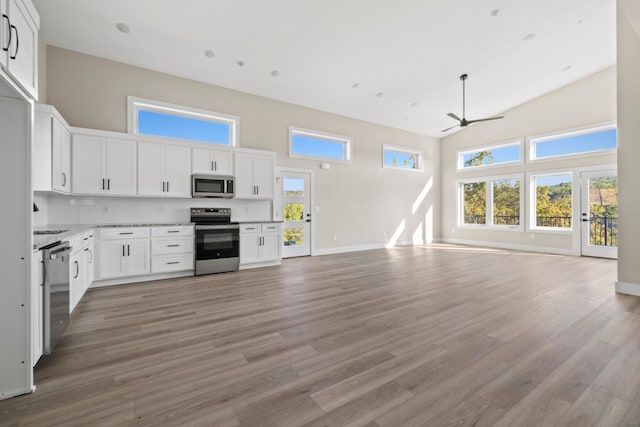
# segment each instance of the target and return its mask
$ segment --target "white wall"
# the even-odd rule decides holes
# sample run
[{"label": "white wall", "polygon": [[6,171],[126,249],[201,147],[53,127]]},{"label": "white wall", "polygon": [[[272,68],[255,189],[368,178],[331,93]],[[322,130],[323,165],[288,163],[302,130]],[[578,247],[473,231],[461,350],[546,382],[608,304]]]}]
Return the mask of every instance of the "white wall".
[{"label": "white wall", "polygon": [[[49,46],[47,53],[47,103],[54,105],[72,126],[126,132],[126,96],[131,95],[240,116],[240,146],[277,152],[277,166],[315,170],[315,201],[319,211],[314,216],[316,234],[314,248],[326,251],[384,246],[399,229],[404,229],[397,236],[397,242],[411,242],[439,234],[439,212],[436,208],[439,198],[439,140],[429,137],[197,82]],[[319,170],[319,161],[288,158],[288,125],[353,137],[353,164],[333,163],[330,170]],[[381,168],[381,147],[383,143],[423,149],[426,157],[424,174]],[[50,219],[63,218],[63,203],[53,200],[50,207]],[[175,201],[176,210],[185,204]]]},{"label": "white wall", "polygon": [[640,170],[638,166],[640,158],[640,121],[638,117],[640,109],[640,7],[637,1],[619,0],[618,5],[617,23],[618,89],[618,119],[619,139],[618,162],[619,186],[619,250],[617,291],[640,295],[640,264],[637,257],[640,252],[640,225],[637,220],[640,215],[640,199],[638,195],[638,183],[640,183]]},{"label": "white wall", "polygon": [[579,254],[579,236],[577,229],[573,235],[562,235],[540,232],[533,233],[504,231],[471,230],[457,227],[457,203],[456,180],[462,178],[558,169],[562,170],[616,163],[616,158],[614,154],[569,160],[546,161],[516,166],[497,167],[456,173],[456,151],[468,148],[572,129],[616,120],[616,67],[612,67],[505,112],[505,119],[474,125],[443,139],[441,143],[441,198],[442,238],[447,241],[483,244],[500,247],[530,249],[560,253]]}]

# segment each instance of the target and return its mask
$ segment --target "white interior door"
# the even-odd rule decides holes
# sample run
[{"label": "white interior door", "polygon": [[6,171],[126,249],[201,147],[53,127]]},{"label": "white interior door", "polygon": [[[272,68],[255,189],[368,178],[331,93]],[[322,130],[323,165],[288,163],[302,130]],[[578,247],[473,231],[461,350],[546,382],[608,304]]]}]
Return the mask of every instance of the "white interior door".
[{"label": "white interior door", "polygon": [[582,255],[607,258],[617,258],[618,218],[617,179],[616,170],[585,172],[581,173],[581,229]]},{"label": "white interior door", "polygon": [[282,254],[283,258],[301,256],[310,256],[311,250],[311,173],[303,172],[296,172],[278,171],[277,178],[278,196],[275,203],[280,204],[276,208],[276,219],[283,219],[283,249]]}]

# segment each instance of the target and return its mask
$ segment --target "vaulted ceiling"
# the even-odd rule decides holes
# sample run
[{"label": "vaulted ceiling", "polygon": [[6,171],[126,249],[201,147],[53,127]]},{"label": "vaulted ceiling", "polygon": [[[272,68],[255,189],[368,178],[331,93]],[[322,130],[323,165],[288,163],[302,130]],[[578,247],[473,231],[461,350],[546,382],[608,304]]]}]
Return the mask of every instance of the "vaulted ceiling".
[{"label": "vaulted ceiling", "polygon": [[41,16],[42,31],[48,44],[125,63],[338,114],[437,137],[446,135],[439,131],[456,123],[445,114],[451,112],[462,115],[460,75],[467,72],[467,118],[494,115],[615,64],[615,0],[308,0],[108,0],[34,0]]}]

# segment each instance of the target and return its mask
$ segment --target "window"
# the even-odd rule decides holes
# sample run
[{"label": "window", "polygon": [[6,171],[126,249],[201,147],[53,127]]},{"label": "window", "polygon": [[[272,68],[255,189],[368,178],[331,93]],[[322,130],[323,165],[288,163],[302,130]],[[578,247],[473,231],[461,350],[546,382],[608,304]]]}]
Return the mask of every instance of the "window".
[{"label": "window", "polygon": [[533,160],[578,155],[617,149],[617,131],[614,125],[608,125],[599,127],[538,137],[534,137],[529,140],[530,148],[530,158]]},{"label": "window", "polygon": [[572,230],[572,173],[561,173],[559,174],[535,175],[531,177],[531,186],[532,190],[531,195],[532,201],[531,228],[557,230]]},{"label": "window", "polygon": [[129,116],[128,127],[130,133],[176,138],[197,141],[230,146],[236,146],[239,118],[234,116],[186,107],[132,97],[128,97],[128,109]]},{"label": "window", "polygon": [[383,144],[383,168],[391,168],[408,170],[423,171],[423,152],[419,150],[385,144]]},{"label": "window", "polygon": [[329,160],[347,162],[351,162],[351,148],[352,138],[292,127],[289,130],[290,142],[289,153],[290,157],[294,157]]},{"label": "window", "polygon": [[459,226],[484,226],[499,229],[522,229],[523,200],[521,183],[523,178],[519,175],[514,176],[482,178],[459,181],[460,203]]},{"label": "window", "polygon": [[470,150],[458,151],[458,170],[468,169],[482,167],[522,163],[522,158],[521,154],[522,148],[522,141],[520,140],[492,146],[482,147]]}]

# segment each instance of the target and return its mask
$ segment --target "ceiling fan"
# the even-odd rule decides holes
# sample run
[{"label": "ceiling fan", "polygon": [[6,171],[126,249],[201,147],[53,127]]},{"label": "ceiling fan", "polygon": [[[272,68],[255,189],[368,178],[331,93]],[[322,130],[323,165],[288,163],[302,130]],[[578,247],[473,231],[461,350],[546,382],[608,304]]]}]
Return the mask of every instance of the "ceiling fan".
[{"label": "ceiling fan", "polygon": [[448,113],[447,115],[452,118],[460,122],[459,124],[446,129],[441,132],[446,132],[454,128],[458,127],[465,127],[471,124],[478,122],[494,120],[501,119],[505,116],[499,116],[487,118],[472,120],[467,120],[465,116],[466,99],[465,98],[466,94],[465,93],[465,82],[468,77],[468,74],[462,74],[460,77],[463,87],[463,116],[461,120],[456,114],[452,113]]}]

